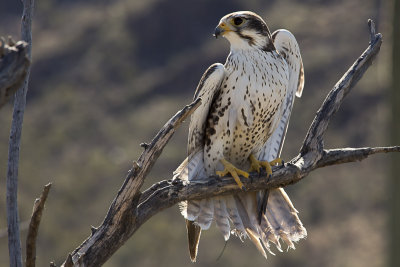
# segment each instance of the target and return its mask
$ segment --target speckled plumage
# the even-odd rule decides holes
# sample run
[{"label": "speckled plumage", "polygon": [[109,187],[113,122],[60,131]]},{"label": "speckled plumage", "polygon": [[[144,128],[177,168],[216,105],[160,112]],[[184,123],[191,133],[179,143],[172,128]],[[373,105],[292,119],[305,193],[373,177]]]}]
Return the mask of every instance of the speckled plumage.
[{"label": "speckled plumage", "polygon": [[[188,157],[175,172],[175,178],[191,181],[205,180],[219,170],[223,169],[221,159],[227,160],[238,168],[247,171],[249,166],[249,155],[254,155],[260,160],[270,160],[279,157],[286,132],[294,100],[294,95],[301,96],[304,83],[304,72],[298,45],[293,35],[286,30],[279,30],[271,34],[265,22],[255,13],[244,11],[229,14],[222,18],[216,30],[216,35],[223,35],[231,43],[231,50],[225,65],[217,63],[209,67],[202,77],[196,90],[195,97],[203,99],[200,107],[193,113],[189,127],[188,150]],[[298,217],[297,212],[283,189],[247,193],[181,203],[181,211],[187,222],[190,257],[195,262],[201,230],[209,229],[213,219],[227,241],[232,233],[240,237],[249,237],[265,258],[265,250],[269,251],[271,241],[281,250],[279,240],[282,239],[289,247],[294,248],[293,243],[306,236],[306,231]]]},{"label": "speckled plumage", "polygon": [[212,175],[217,169],[221,170],[220,159],[224,158],[239,168],[248,169],[249,165],[248,159],[251,153],[258,155],[264,144],[277,126],[281,114],[280,110],[285,97],[289,81],[288,65],[281,55],[275,51],[267,52],[257,49],[232,51],[225,64],[225,76],[218,96],[211,105],[209,114],[206,122],[204,156],[204,161],[207,174]]}]

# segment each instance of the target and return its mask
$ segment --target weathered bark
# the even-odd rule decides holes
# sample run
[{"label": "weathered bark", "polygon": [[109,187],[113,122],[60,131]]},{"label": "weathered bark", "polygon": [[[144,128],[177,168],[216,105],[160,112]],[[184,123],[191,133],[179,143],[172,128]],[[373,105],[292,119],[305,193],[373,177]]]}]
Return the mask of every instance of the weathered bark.
[{"label": "weathered bark", "polygon": [[29,59],[27,55],[27,43],[22,41],[18,42],[17,44],[13,44],[11,40],[8,44],[2,37],[0,43],[0,108],[5,104],[16,91],[16,90],[20,88],[25,78],[30,63]]},{"label": "weathered bark", "polygon": [[[19,227],[18,204],[17,200],[18,182],[19,153],[20,149],[20,142],[22,130],[23,118],[26,102],[26,94],[28,89],[29,71],[29,67],[21,89],[17,90],[15,96],[12,122],[10,134],[8,156],[7,183],[7,195],[6,200],[7,210],[8,242],[10,262],[10,266],[17,267],[22,267],[22,259]],[[31,56],[31,27],[34,5],[33,7],[34,0],[23,0],[23,12],[21,30],[22,39],[28,43],[27,50],[29,61]]]},{"label": "weathered bark", "polygon": [[[71,266],[71,260],[75,265],[90,266],[98,266],[104,263],[136,230],[135,225],[131,222],[137,220],[137,212],[136,208],[141,195],[140,190],[146,176],[161,153],[163,149],[178,127],[199,105],[201,100],[199,99],[187,106],[170,119],[158,133],[150,144],[142,144],[145,149],[136,163],[135,161],[116,197],[115,197],[101,226],[97,229],[92,227],[92,235],[69,256],[64,266]],[[82,254],[90,256],[88,257],[81,257]]]},{"label": "weathered bark", "polygon": [[376,34],[375,31],[375,27],[372,20],[368,20],[368,24],[370,31],[370,45],[363,53],[353,64],[336,84],[332,90],[329,93],[320,109],[318,111],[311,125],[301,150],[301,154],[303,155],[313,151],[318,152],[315,154],[321,156],[321,152],[323,148],[323,135],[325,132],[333,115],[338,111],[344,98],[361,78],[372,63],[379,51],[382,41],[382,37],[380,33]]},{"label": "weathered bark", "polygon": [[[145,145],[145,149],[138,162],[130,171],[122,187],[117,194],[103,222],[99,228],[92,228],[92,235],[85,240],[82,244],[69,255],[63,266],[99,266],[106,262],[117,249],[130,237],[134,234],[137,229],[153,215],[181,201],[241,192],[234,180],[230,177],[211,177],[205,182],[187,182],[180,180],[166,180],[155,184],[142,193],[138,192],[147,173],[171,135],[173,131],[166,138],[162,133],[169,129],[175,129],[179,124],[174,123],[176,115],[163,128],[150,145]],[[344,149],[323,150],[322,137],[332,116],[339,108],[345,97],[365,72],[379,51],[382,40],[381,34],[375,34],[373,23],[369,22],[371,37],[370,45],[345,74],[329,94],[316,116],[308,132],[299,155],[283,166],[273,168],[273,176],[267,180],[266,174],[251,173],[250,179],[242,179],[246,189],[250,191],[281,187],[298,182],[314,169],[336,164],[361,160],[375,153],[400,152],[400,147]],[[191,112],[197,106],[194,102],[189,108]]]},{"label": "weathered bark", "polygon": [[[215,176],[204,182],[194,182],[188,183],[181,180],[165,180],[158,183],[143,192],[138,205],[138,215],[136,221],[132,222],[137,229],[151,217],[157,213],[178,203],[185,200],[201,199],[210,197],[233,194],[243,192],[231,177],[220,178]],[[310,168],[305,168],[305,166],[310,166],[310,164],[303,164],[308,160],[302,157],[298,157],[281,167],[273,167],[273,176],[269,179],[266,173],[251,173],[250,178],[241,180],[247,191],[258,191],[264,189],[269,189],[283,187],[296,183],[305,177],[312,171],[318,168],[362,160],[373,154],[379,153],[400,152],[400,145],[395,147],[361,148],[348,148],[327,150],[323,150],[323,156],[316,164],[312,164]]]},{"label": "weathered bark", "polygon": [[36,257],[36,241],[42,214],[47,197],[51,187],[51,182],[44,187],[41,197],[35,200],[32,214],[28,230],[26,241],[26,256],[25,267],[35,267]]}]

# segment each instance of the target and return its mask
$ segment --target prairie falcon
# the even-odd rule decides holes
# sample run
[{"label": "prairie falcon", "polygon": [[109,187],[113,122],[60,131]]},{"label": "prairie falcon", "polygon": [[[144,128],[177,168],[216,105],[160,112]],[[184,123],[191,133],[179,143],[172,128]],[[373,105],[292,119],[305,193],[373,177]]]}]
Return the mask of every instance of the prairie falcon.
[{"label": "prairie falcon", "polygon": [[[188,158],[176,169],[174,177],[190,181],[202,181],[215,174],[222,176],[229,174],[233,176],[238,186],[244,188],[239,176],[248,177],[248,171],[259,171],[262,167],[271,175],[271,165],[280,164],[279,157],[286,133],[295,95],[300,97],[304,86],[304,70],[298,44],[294,36],[288,30],[278,30],[271,34],[265,21],[258,15],[249,11],[241,11],[226,15],[220,21],[215,31],[215,37],[224,36],[230,43],[230,53],[224,65],[217,63],[210,66],[203,75],[196,90],[194,98],[202,98],[201,106],[193,113],[189,127],[188,150]],[[306,236],[306,230],[299,219],[297,212],[284,190],[280,189],[256,192],[245,192],[234,195],[181,203],[181,211],[186,220],[191,260],[195,262],[201,230],[209,229],[213,218],[227,241],[232,233],[240,238],[249,237],[263,255],[267,257],[265,249],[272,253],[269,246],[272,241],[281,252],[280,238],[291,248],[295,248],[293,243]]]}]

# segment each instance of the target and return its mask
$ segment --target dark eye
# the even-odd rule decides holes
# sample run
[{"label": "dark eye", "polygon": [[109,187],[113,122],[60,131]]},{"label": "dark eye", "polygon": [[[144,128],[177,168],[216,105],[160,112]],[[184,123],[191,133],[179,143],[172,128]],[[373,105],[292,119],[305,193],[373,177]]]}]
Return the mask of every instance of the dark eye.
[{"label": "dark eye", "polygon": [[234,25],[238,26],[242,24],[244,21],[241,17],[237,17],[233,19],[233,21]]}]

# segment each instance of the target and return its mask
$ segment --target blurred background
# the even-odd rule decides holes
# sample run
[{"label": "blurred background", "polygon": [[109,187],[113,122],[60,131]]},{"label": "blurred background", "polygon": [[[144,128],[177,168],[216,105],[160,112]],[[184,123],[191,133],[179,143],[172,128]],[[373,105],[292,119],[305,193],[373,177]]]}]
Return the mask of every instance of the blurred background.
[{"label": "blurred background", "polygon": [[[252,10],[265,18],[271,30],[286,28],[293,32],[299,42],[305,68],[305,88],[302,98],[296,101],[282,157],[287,161],[296,155],[314,115],[330,89],[367,46],[369,40],[367,18],[376,19],[378,31],[383,33],[384,41],[378,58],[349,96],[331,123],[325,138],[326,148],[390,145],[391,105],[390,97],[393,1],[363,0],[346,1],[342,0],[251,0],[245,1],[129,0],[101,1],[79,0],[41,0],[37,1],[33,27],[33,61],[22,138],[19,181],[19,201],[23,248],[25,244],[26,224],[30,217],[34,199],[40,195],[44,184],[53,182],[40,228],[37,251],[37,266],[46,266],[53,260],[58,266],[90,233],[90,225],[99,225],[133,161],[143,152],[139,143],[149,141],[172,115],[190,101],[201,75],[214,62],[224,62],[229,51],[228,41],[221,39],[216,40],[211,36],[220,18],[231,11]],[[217,259],[224,246],[223,238],[215,226],[202,234],[196,266],[384,266],[388,264],[390,198],[388,194],[390,171],[390,155],[378,155],[362,162],[324,168],[316,171],[299,183],[286,188],[308,231],[308,238],[296,245],[297,249],[271,256],[265,261],[250,241],[241,242],[231,237],[221,258]],[[106,263],[106,267],[129,266],[192,266],[188,254],[184,220],[175,206],[154,216]],[[8,266],[5,202],[5,177],[12,106],[11,102],[0,110],[0,266]],[[186,156],[187,121],[169,143],[147,179],[143,189],[158,181],[172,177],[172,172]],[[0,1],[0,36],[12,35],[18,41],[22,5],[21,1]]]}]

